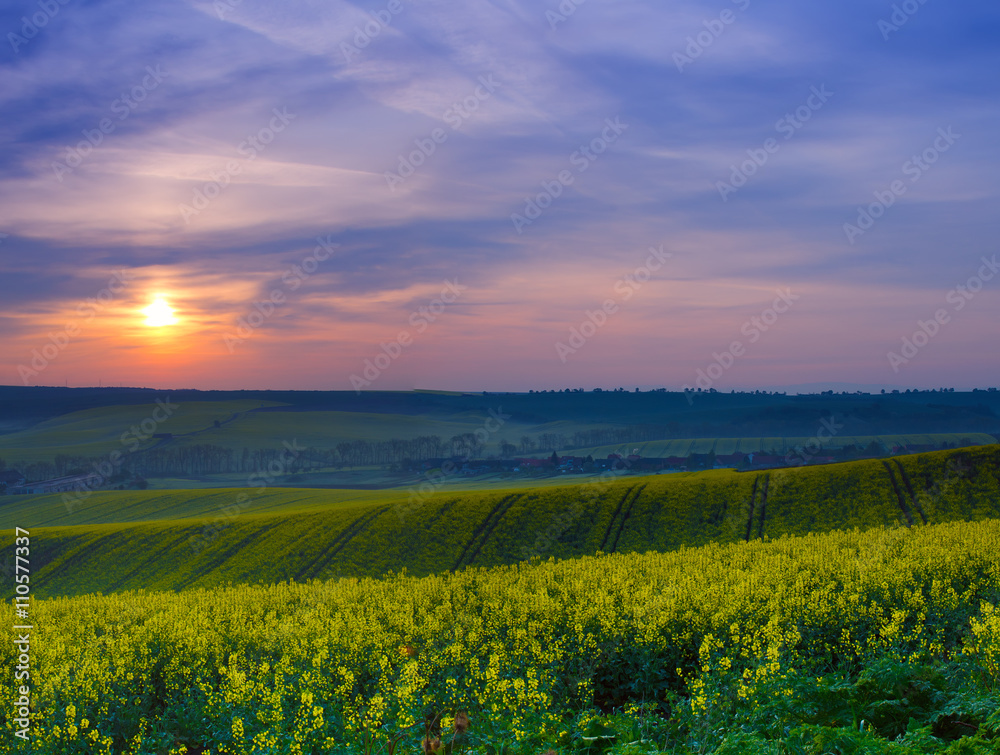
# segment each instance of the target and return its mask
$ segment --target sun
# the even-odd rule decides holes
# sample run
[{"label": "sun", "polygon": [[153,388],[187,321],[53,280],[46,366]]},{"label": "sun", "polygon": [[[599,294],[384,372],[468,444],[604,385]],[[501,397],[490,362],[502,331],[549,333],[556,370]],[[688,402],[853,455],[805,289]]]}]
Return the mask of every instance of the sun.
[{"label": "sun", "polygon": [[152,304],[141,311],[146,315],[145,325],[152,327],[160,327],[177,323],[178,321],[174,315],[174,311],[166,301],[161,296],[156,296]]}]

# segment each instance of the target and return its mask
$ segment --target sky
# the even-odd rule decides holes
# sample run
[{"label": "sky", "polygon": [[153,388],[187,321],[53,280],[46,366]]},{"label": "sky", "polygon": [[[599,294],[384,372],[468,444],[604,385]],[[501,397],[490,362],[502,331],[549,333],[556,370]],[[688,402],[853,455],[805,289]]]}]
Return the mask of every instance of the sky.
[{"label": "sky", "polygon": [[[0,10],[0,313],[0,384],[360,390],[509,390],[650,386],[734,389],[832,382],[928,388],[997,386],[1000,117],[1000,6],[981,0],[794,2],[790,0],[573,0],[440,2],[436,0],[133,2],[33,0],[0,5]],[[160,321],[142,312],[157,300],[173,311]]]}]

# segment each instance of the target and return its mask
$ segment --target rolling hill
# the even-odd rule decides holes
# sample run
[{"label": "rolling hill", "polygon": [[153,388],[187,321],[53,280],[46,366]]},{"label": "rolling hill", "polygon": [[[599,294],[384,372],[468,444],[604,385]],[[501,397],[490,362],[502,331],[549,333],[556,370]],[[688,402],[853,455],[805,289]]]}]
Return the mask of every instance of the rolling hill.
[{"label": "rolling hill", "polygon": [[420,499],[395,492],[268,490],[165,491],[93,494],[71,517],[59,512],[59,497],[12,500],[0,508],[1,523],[32,529],[32,588],[38,597],[136,589],[177,590],[239,582],[301,581],[346,576],[377,576],[404,569],[417,576],[477,566],[506,565],[532,556],[566,558],[604,552],[670,551],[685,547],[857,528],[909,526],[1000,517],[1000,446],[990,446],[880,460],[745,473],[723,470],[701,474],[621,477],[585,485],[478,492],[438,491]]}]

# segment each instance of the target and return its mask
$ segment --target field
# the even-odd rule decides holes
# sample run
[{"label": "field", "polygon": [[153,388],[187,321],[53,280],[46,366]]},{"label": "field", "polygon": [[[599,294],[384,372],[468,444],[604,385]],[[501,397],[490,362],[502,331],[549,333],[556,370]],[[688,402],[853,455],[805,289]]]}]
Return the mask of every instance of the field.
[{"label": "field", "polygon": [[[1000,718],[1000,522],[988,521],[719,544],[661,554],[613,554],[434,575],[188,590],[178,594],[138,592],[33,602],[34,741],[18,750],[42,755],[320,753],[348,752],[537,753],[548,748],[582,755],[655,753],[996,753]],[[6,669],[15,666],[12,643],[3,643],[0,659]],[[3,685],[3,711],[16,710],[12,686]],[[4,743],[15,743],[12,716],[2,723]],[[9,602],[0,612],[8,626],[17,623]]]},{"label": "field", "polygon": [[[281,447],[282,440],[296,440],[299,445],[326,449],[351,440],[384,440],[436,434],[446,438],[475,430],[483,424],[484,416],[471,412],[446,417],[384,413],[317,411],[298,411],[293,407],[275,402],[253,401],[210,401],[184,402],[172,400],[176,407],[164,421],[156,423],[154,433],[173,433],[172,446],[181,447],[199,444],[209,444],[232,449]],[[0,435],[0,457],[12,465],[26,461],[52,460],[56,455],[102,456],[123,448],[121,436],[152,417],[158,406],[150,404],[105,407],[68,413],[16,432]],[[156,440],[144,439],[142,448],[158,445]],[[536,426],[510,428],[513,434],[522,429],[534,431]]]},{"label": "field", "polygon": [[[644,457],[686,457],[692,454],[706,454],[712,452],[718,455],[728,455],[736,453],[771,452],[784,456],[797,448],[815,448],[816,438],[794,437],[705,438],[661,440],[596,446],[572,450],[573,455],[603,458],[612,453],[630,453],[635,452]],[[997,442],[993,436],[983,433],[939,433],[932,434],[874,435],[839,435],[819,441],[826,450],[842,448],[851,444],[862,450],[874,441],[887,454],[894,445],[924,445],[961,447],[993,444]]]},{"label": "field", "polygon": [[581,485],[515,488],[486,492],[436,489],[432,483],[412,491],[328,491],[260,488],[96,493],[67,509],[61,496],[11,497],[0,509],[0,526],[30,528],[36,536],[31,584],[37,595],[48,596],[139,589],[176,590],[236,583],[379,576],[402,569],[419,576],[472,566],[502,566],[536,555],[560,559],[610,552],[644,552],[845,529],[975,520],[1000,516],[1000,447],[991,446],[904,457],[889,462],[866,460],[833,465],[741,473],[729,470],[671,475],[613,475]]},{"label": "field", "polygon": [[[831,417],[841,429],[823,446],[866,445],[874,440],[887,448],[896,443],[975,445],[994,443],[1000,426],[1000,392],[887,395],[788,396],[772,394],[706,394],[688,402],[681,393],[637,392],[500,394],[429,392],[297,392],[265,391],[150,391],[138,389],[35,389],[0,386],[0,459],[14,467],[34,462],[53,462],[57,456],[103,458],[114,451],[181,450],[208,445],[233,451],[281,448],[285,441],[325,451],[350,442],[383,442],[437,436],[446,442],[465,433],[481,433],[484,455],[499,455],[502,441],[517,447],[517,454],[566,452],[597,457],[638,447],[644,456],[682,456],[714,450],[717,454],[773,450],[783,454],[800,445],[807,445]],[[169,417],[157,412],[156,401],[169,402]],[[150,438],[151,433],[172,433],[172,438]],[[198,479],[191,483],[199,487],[214,481]],[[502,423],[488,424],[491,417],[503,417]],[[525,436],[534,444],[522,447]]]},{"label": "field", "polygon": [[[31,596],[27,617],[15,617],[10,599],[0,612],[9,625],[31,618],[32,742],[18,746],[14,686],[2,686],[0,732],[5,751],[57,755],[326,755],[330,753],[457,755],[566,755],[912,753],[998,753],[1000,742],[1000,445],[810,467],[650,475],[611,472],[582,484],[528,483],[502,488],[460,490],[427,480],[409,490],[312,490],[260,486],[209,490],[103,491],[81,497],[11,496],[0,499],[0,527],[30,531]],[[15,668],[14,643],[3,644],[0,663]],[[12,550],[7,550],[0,568],[13,575]]]}]

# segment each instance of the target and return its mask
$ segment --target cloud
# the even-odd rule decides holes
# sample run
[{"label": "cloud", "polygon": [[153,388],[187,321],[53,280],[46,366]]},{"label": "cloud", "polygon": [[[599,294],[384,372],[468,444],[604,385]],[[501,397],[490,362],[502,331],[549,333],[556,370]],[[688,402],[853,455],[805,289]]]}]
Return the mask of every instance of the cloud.
[{"label": "cloud", "polygon": [[[187,318],[193,357],[164,375],[176,380],[238,385],[245,374],[282,381],[276,371],[251,360],[274,361],[297,345],[338,344],[299,376],[301,387],[325,385],[323,375],[366,352],[449,276],[469,282],[470,292],[411,353],[405,380],[501,383],[536,369],[540,381],[565,379],[548,361],[552,338],[652,245],[665,243],[674,254],[669,273],[577,366],[595,382],[606,381],[634,355],[645,384],[679,385],[702,356],[701,341],[724,336],[730,316],[748,306],[747,294],[790,284],[812,291],[815,302],[768,354],[784,375],[760,380],[770,384],[808,381],[817,359],[845,380],[878,379],[884,322],[908,323],[910,299],[925,297],[959,279],[997,235],[996,48],[1000,11],[982,1],[960,8],[929,2],[885,40],[877,22],[892,11],[855,0],[831,6],[727,0],[716,3],[589,0],[554,22],[562,3],[501,0],[458,7],[443,0],[384,2],[226,0],[146,7],[117,1],[67,5],[22,49],[0,55],[5,118],[0,135],[11,147],[0,155],[0,252],[7,283],[0,316],[6,375],[28,347],[122,267],[135,272],[135,284],[93,323],[102,359],[127,382],[156,373],[149,365],[129,366],[143,334],[129,319],[155,287],[170,291]],[[283,272],[309,255],[319,236],[340,246],[255,336],[245,354],[219,359],[220,335],[281,280]],[[844,227],[948,126],[962,135],[854,245],[845,238]],[[770,137],[781,147],[725,202],[717,186]],[[563,170],[574,178],[519,234],[510,217],[541,196]],[[823,85],[835,94],[787,137],[778,125]],[[599,138],[608,118],[629,127],[581,170],[573,158]],[[955,344],[988,337],[984,322],[971,316],[955,327]],[[81,337],[73,364],[83,370],[97,352]],[[929,356],[920,369],[936,379],[951,362]],[[886,291],[854,307],[846,291]],[[115,126],[96,144],[85,144],[106,118]],[[143,83],[158,66],[166,73],[154,88]],[[16,30],[20,17],[6,13],[0,29]],[[292,115],[280,130],[272,129],[276,111]],[[809,349],[820,333],[826,350],[821,357]],[[985,381],[988,359],[969,374]],[[687,328],[656,329],[656,323],[677,321]],[[678,70],[678,51],[692,58]]]}]

